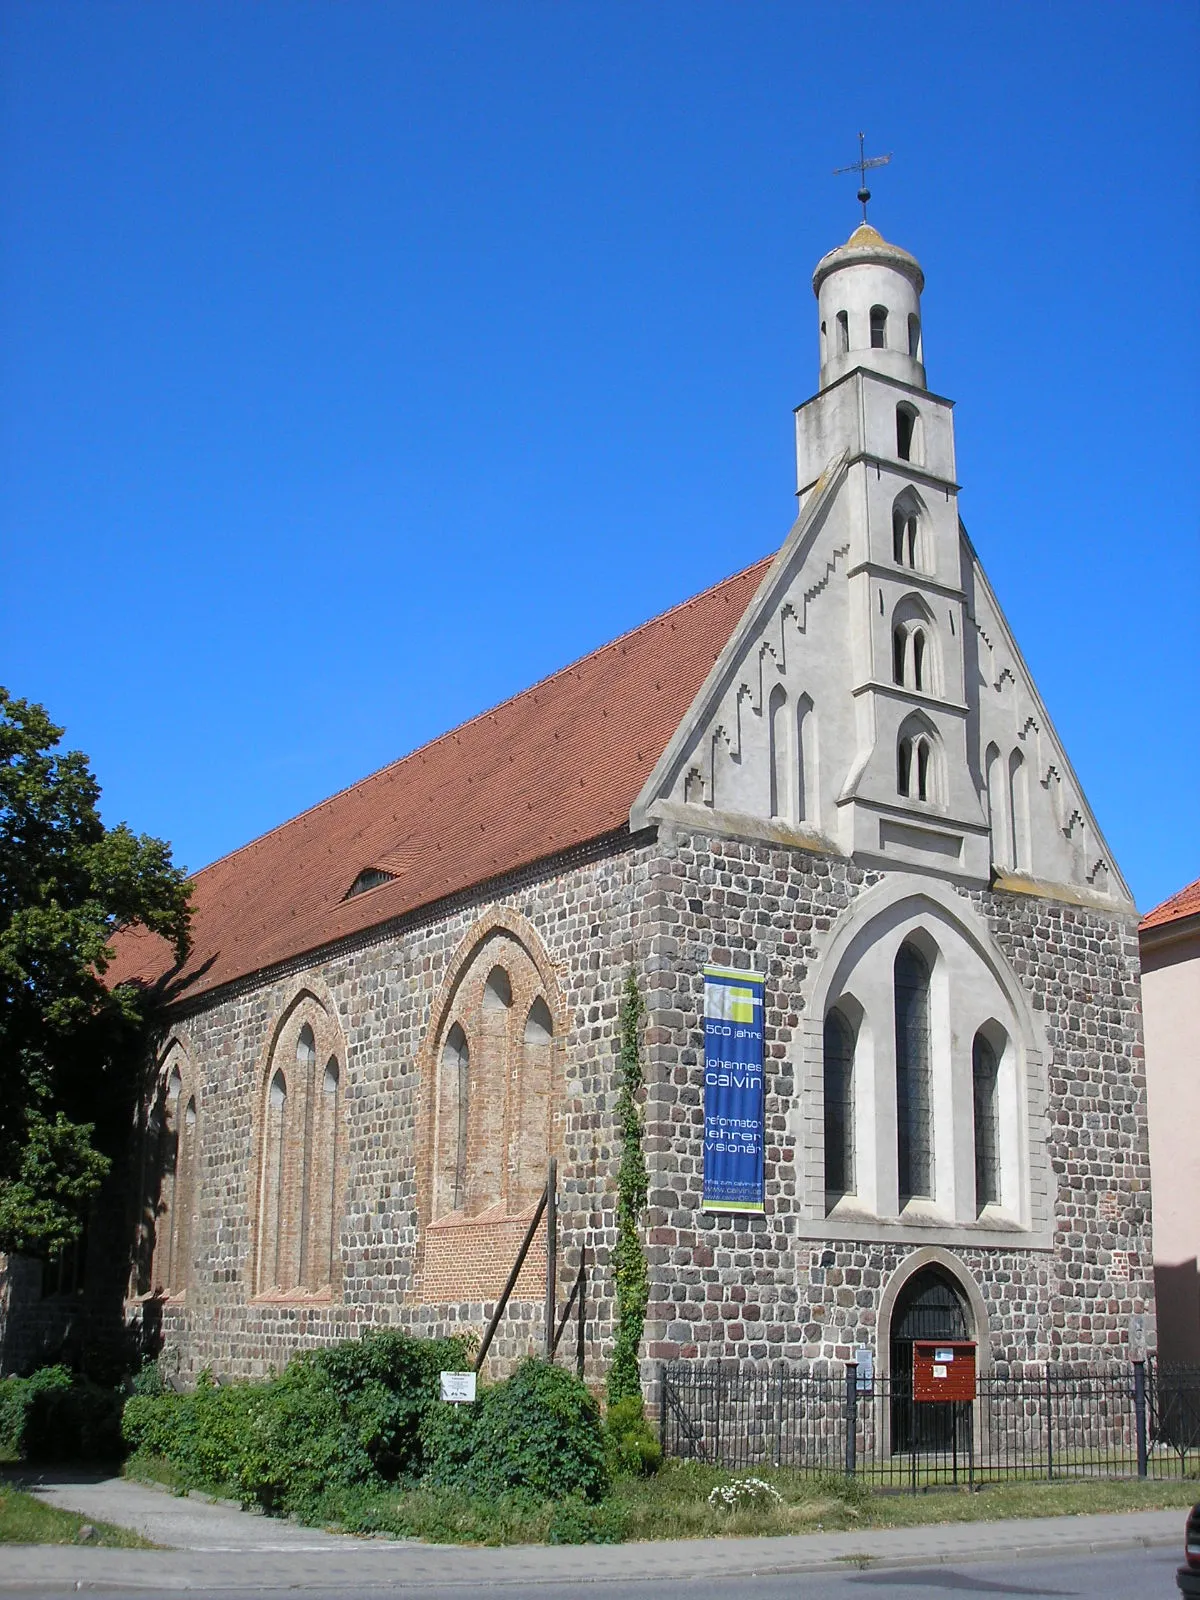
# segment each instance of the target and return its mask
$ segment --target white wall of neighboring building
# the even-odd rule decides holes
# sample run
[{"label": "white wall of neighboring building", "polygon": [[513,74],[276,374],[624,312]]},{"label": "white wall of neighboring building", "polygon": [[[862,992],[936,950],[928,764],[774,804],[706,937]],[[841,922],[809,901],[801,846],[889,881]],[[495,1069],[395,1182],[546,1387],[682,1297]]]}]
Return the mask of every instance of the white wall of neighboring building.
[{"label": "white wall of neighboring building", "polygon": [[1200,914],[1142,930],[1142,977],[1152,1183],[1154,1252],[1160,1355],[1163,1360],[1200,1364]]}]

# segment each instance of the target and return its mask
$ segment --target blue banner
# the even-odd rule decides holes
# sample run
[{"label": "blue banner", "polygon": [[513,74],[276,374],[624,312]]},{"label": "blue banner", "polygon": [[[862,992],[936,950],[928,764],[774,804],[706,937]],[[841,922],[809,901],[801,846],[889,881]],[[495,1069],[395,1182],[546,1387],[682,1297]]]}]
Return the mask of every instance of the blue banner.
[{"label": "blue banner", "polygon": [[705,968],[705,1125],[703,1209],[708,1210],[761,1213],[764,1207],[763,979],[755,974],[720,968]]}]

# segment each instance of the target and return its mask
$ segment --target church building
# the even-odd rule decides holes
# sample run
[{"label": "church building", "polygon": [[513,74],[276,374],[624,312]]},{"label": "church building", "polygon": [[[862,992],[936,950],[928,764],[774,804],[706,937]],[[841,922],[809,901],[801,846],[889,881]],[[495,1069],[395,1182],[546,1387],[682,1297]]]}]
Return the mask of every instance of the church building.
[{"label": "church building", "polygon": [[[920,264],[865,223],[816,266],[818,391],[795,411],[798,515],[779,550],[196,874],[193,954],[178,972],[151,935],[124,938],[114,976],[163,984],[170,1006],[147,1090],[126,1316],[155,1316],[184,1374],[259,1375],[299,1348],[386,1324],[420,1332],[483,1331],[556,1156],[561,1285],[588,1263],[587,1377],[602,1378],[613,1328],[618,1007],[631,970],[642,993],[650,1294],[642,1360],[695,1357],[839,1363],[865,1347],[884,1376],[926,1304],[977,1343],[981,1373],[1027,1362],[1115,1359],[1154,1339],[1149,1174],[1136,911],[961,521],[952,402],[928,388]],[[706,1192],[706,972],[754,975],[761,998],[761,1202],[729,1208]],[[489,1357],[497,1371],[542,1340],[541,1245],[530,1256]]]}]

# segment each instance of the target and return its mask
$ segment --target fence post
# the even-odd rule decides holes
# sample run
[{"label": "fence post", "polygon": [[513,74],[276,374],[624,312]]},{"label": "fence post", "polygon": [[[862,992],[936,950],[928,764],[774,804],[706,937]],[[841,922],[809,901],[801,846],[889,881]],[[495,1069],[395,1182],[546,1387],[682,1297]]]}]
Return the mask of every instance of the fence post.
[{"label": "fence post", "polygon": [[1047,1455],[1047,1478],[1053,1478],[1054,1474],[1053,1439],[1053,1416],[1051,1376],[1050,1366],[1047,1362],[1045,1370],[1046,1433]]},{"label": "fence post", "polygon": [[666,1362],[659,1362],[659,1404],[660,1408],[659,1429],[659,1438],[660,1448],[664,1457],[667,1451],[667,1390]]},{"label": "fence post", "polygon": [[1148,1473],[1145,1359],[1139,1358],[1133,1361],[1133,1376],[1134,1380],[1133,1395],[1135,1411],[1137,1455],[1137,1474],[1139,1478],[1146,1478]]},{"label": "fence post", "polygon": [[852,1479],[856,1473],[857,1419],[857,1382],[858,1366],[856,1361],[846,1362],[845,1383],[845,1475]]}]

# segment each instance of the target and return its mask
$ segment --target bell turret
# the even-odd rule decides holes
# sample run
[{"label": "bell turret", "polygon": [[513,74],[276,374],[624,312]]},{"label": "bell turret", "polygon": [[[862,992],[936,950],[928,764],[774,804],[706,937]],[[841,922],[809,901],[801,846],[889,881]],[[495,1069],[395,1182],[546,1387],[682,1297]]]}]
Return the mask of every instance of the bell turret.
[{"label": "bell turret", "polygon": [[865,221],[843,246],[826,255],[817,266],[812,283],[818,299],[820,334],[820,390],[825,388],[860,366],[921,389],[926,388],[921,326],[920,295],[925,283],[922,268],[911,254],[887,242]]}]

